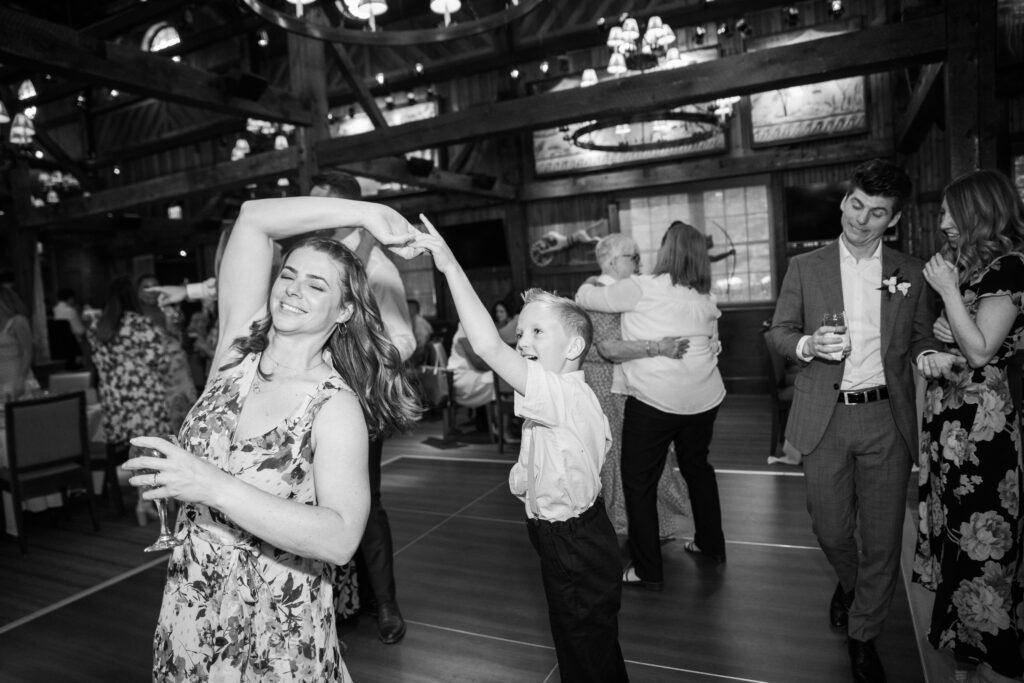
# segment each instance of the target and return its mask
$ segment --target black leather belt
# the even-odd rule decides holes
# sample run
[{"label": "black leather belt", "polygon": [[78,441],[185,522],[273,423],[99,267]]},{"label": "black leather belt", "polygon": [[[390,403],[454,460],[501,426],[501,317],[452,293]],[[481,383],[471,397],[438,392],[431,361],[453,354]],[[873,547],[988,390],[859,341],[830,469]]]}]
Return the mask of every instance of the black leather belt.
[{"label": "black leather belt", "polygon": [[889,393],[886,386],[881,386],[859,391],[840,391],[838,395],[837,402],[847,405],[852,405],[863,404],[885,399],[889,398]]}]

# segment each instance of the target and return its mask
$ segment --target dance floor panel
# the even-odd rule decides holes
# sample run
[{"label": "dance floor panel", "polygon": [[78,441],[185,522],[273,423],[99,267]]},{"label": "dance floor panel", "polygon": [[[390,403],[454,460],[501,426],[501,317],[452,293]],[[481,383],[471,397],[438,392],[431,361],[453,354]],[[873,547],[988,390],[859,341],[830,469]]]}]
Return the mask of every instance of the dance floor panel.
[{"label": "dance floor panel", "polygon": [[[422,433],[386,442],[382,497],[393,528],[398,599],[409,625],[401,644],[386,647],[377,639],[375,618],[363,615],[342,623],[340,635],[347,649],[345,659],[356,683],[555,683],[559,680],[537,557],[527,538],[522,504],[508,492],[507,478],[515,453],[497,454],[494,444],[441,438]],[[718,468],[729,562],[720,566],[682,550],[693,526],[687,517],[677,538],[664,544],[665,590],[661,594],[626,587],[620,617],[620,640],[633,683],[719,683],[735,681],[774,683],[846,683],[850,677],[844,636],[828,630],[827,609],[835,578],[811,533],[804,501],[804,483],[799,468],[767,468],[762,453],[741,452],[750,444],[729,427],[735,415],[726,403],[712,448],[712,459]],[[0,681],[148,681],[152,638],[163,582],[164,568],[154,566],[4,632],[4,626],[23,614],[0,613]],[[124,520],[101,519],[107,540],[98,541],[78,511],[75,519],[57,530],[36,524],[27,558],[12,559],[17,544],[4,540],[0,572],[17,588],[62,600],[94,577],[108,578],[122,569],[104,574],[103,558],[82,559],[92,567],[85,577],[75,576],[74,564],[96,545],[110,549],[118,563],[153,561],[141,550],[156,528],[139,529]],[[878,649],[892,681],[924,683],[906,592],[901,581]],[[66,591],[47,568],[50,561],[76,588]],[[741,406],[739,422],[750,419],[745,411],[761,409],[749,402]]]}]

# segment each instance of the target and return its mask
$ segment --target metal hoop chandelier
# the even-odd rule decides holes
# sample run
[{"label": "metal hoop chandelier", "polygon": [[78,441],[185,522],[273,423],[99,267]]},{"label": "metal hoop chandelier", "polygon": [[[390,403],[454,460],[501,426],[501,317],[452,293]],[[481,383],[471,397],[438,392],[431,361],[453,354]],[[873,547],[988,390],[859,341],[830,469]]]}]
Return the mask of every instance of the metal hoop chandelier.
[{"label": "metal hoop chandelier", "polygon": [[[565,136],[570,143],[582,149],[605,152],[636,152],[661,150],[688,145],[710,139],[721,130],[719,119],[712,113],[677,111],[666,112],[637,114],[595,121],[581,127]],[[652,124],[659,121],[698,123],[700,128],[683,137],[679,137],[635,143],[624,140],[616,144],[605,144],[583,139],[597,132],[623,125],[636,124]]]},{"label": "metal hoop chandelier", "polygon": [[[322,41],[349,44],[399,46],[428,43],[436,43],[465,37],[496,29],[520,18],[540,6],[545,0],[521,0],[517,4],[479,19],[432,29],[421,29],[370,31],[340,27],[318,25],[282,12],[269,6],[262,0],[242,0],[251,11],[266,21],[287,31]],[[361,21],[346,12],[342,16],[353,21]]]}]

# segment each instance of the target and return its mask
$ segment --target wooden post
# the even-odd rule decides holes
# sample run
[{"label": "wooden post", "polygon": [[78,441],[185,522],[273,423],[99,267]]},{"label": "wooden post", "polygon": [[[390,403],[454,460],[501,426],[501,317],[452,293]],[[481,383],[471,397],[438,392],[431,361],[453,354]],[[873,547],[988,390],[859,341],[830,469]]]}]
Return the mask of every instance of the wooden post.
[{"label": "wooden post", "polygon": [[995,89],[996,0],[950,0],[947,4],[946,22],[947,52],[944,74],[947,135],[951,177],[982,167],[994,167],[996,162],[996,132],[998,127]]},{"label": "wooden post", "polygon": [[[311,126],[297,129],[296,144],[300,149],[298,172],[298,178],[300,194],[307,194],[311,188],[310,178],[318,171],[314,151],[316,143],[330,138],[327,123],[328,106],[326,89],[327,81],[325,65],[325,43],[289,32],[287,36],[289,77],[292,94],[306,105],[311,115]],[[319,8],[306,8],[306,20],[326,24],[326,17]]]}]

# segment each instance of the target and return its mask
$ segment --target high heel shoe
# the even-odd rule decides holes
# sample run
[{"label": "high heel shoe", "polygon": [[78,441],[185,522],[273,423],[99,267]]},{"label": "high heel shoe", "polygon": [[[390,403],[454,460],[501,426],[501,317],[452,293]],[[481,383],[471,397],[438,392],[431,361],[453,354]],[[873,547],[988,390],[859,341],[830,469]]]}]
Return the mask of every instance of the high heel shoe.
[{"label": "high heel shoe", "polygon": [[159,516],[154,503],[140,498],[136,506],[135,510],[138,526],[142,527],[147,526],[150,519],[159,520]]}]

